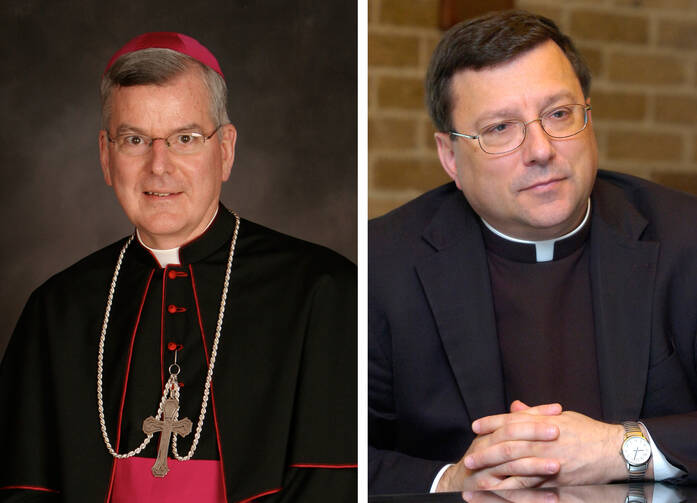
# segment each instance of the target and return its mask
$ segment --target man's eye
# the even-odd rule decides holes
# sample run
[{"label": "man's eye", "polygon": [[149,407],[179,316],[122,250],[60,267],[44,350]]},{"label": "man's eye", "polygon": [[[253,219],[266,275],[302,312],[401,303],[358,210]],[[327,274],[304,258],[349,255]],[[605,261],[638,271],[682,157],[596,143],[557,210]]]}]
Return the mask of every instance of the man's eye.
[{"label": "man's eye", "polygon": [[570,114],[570,111],[566,108],[562,108],[554,110],[547,115],[549,118],[558,120],[567,118]]},{"label": "man's eye", "polygon": [[129,135],[123,137],[123,141],[125,145],[136,146],[138,146],[144,143],[144,139],[140,136],[136,135]]},{"label": "man's eye", "polygon": [[197,133],[182,133],[176,135],[175,143],[181,146],[192,146],[200,142],[201,135]]},{"label": "man's eye", "polygon": [[506,133],[510,129],[512,125],[506,121],[501,123],[493,124],[489,126],[484,129],[483,134],[490,135],[496,135]]}]

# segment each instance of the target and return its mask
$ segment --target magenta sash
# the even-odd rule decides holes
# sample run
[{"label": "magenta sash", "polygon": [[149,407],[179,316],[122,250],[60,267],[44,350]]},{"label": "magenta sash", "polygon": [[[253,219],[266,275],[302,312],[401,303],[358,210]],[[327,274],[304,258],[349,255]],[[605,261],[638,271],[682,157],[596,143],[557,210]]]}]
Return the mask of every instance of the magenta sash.
[{"label": "magenta sash", "polygon": [[151,472],[151,468],[155,462],[154,458],[131,457],[123,459],[115,459],[113,486],[110,503],[188,503],[192,502],[203,503],[225,503],[223,483],[220,462],[216,460],[192,460],[181,462],[174,459],[168,459],[169,473],[163,478],[154,477]]}]

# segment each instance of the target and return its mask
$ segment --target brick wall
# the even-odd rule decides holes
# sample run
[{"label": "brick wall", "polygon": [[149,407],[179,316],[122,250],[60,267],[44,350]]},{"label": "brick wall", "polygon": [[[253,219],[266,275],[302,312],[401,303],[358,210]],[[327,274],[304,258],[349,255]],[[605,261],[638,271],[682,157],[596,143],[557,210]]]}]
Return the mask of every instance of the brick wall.
[{"label": "brick wall", "polygon": [[[595,130],[598,138],[600,166],[644,177],[697,194],[697,0],[516,0],[516,6],[551,17],[574,40],[594,73],[591,97]],[[377,216],[448,180],[438,162],[431,123],[423,104],[423,78],[431,53],[442,33],[438,28],[439,0],[369,0],[368,37],[369,95],[369,217]]]}]

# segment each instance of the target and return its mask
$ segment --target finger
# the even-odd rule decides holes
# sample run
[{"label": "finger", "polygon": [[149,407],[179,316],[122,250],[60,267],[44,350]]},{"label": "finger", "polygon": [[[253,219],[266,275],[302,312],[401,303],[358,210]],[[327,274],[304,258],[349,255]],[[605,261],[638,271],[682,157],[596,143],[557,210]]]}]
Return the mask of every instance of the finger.
[{"label": "finger", "polygon": [[542,442],[554,441],[559,438],[560,430],[558,426],[554,424],[539,422],[522,422],[518,423],[508,423],[492,433],[478,436],[466,454],[470,455],[481,452],[498,444],[515,441]]},{"label": "finger", "polygon": [[488,436],[486,445],[492,445],[503,442],[520,440],[535,441],[549,441],[556,440],[559,436],[560,430],[557,425],[544,422],[532,422],[508,423],[490,434]]},{"label": "finger", "polygon": [[[463,462],[465,467],[470,470],[479,470],[485,468],[499,466],[517,460],[524,459],[545,459],[534,457],[538,451],[539,441],[528,441],[512,440],[491,445],[483,449],[474,451],[469,453],[464,457]],[[505,475],[518,475],[514,472],[512,473],[502,473]],[[548,473],[544,470],[541,474]]]},{"label": "finger", "polygon": [[[530,457],[524,458],[501,464],[490,470],[490,473],[500,479],[517,477],[521,478],[521,483],[526,482],[532,482],[532,479],[539,478],[545,479],[539,482],[540,483],[559,473],[561,466],[559,461],[554,459]],[[524,487],[532,487],[532,485],[528,485]]]},{"label": "finger", "polygon": [[560,431],[557,425],[544,422],[539,422],[531,421],[529,422],[509,423],[489,434],[483,435],[477,437],[477,442],[472,444],[469,454],[480,452],[494,445],[506,442],[515,441],[551,441],[555,440],[559,437]]},{"label": "finger", "polygon": [[[515,400],[511,403],[510,410],[511,413],[518,412],[531,409],[531,407],[525,403],[520,400]],[[561,412],[561,410],[557,411],[556,407],[548,409],[548,412],[551,412],[551,415],[556,415]],[[543,415],[547,415],[549,414],[544,414],[544,410],[537,409],[537,412]],[[557,405],[562,406],[559,404],[544,404],[547,405]],[[536,413],[533,410],[532,413]]]},{"label": "finger", "polygon": [[528,420],[530,415],[537,416],[549,416],[561,414],[562,410],[561,404],[556,403],[551,404],[545,404],[529,408],[512,413],[501,414],[483,417],[478,419],[472,423],[472,429],[474,433],[481,435],[490,433],[499,428],[503,425],[510,422],[516,422]]},{"label": "finger", "polygon": [[523,402],[519,400],[515,400],[511,403],[510,408],[510,412],[513,413],[529,409],[530,407],[526,404]]},{"label": "finger", "polygon": [[558,415],[563,412],[563,408],[561,404],[557,403],[551,403],[549,404],[542,404],[538,406],[534,407],[529,407],[525,410],[529,413],[537,415],[546,415],[544,416]]},{"label": "finger", "polygon": [[544,459],[531,457],[517,460],[494,467],[480,470],[475,472],[466,480],[465,489],[484,490],[498,489],[501,483],[508,478],[514,479],[503,486],[504,489],[528,487],[538,485],[556,475],[560,469],[560,465],[558,461],[551,459]]},{"label": "finger", "polygon": [[514,490],[529,489],[538,487],[549,479],[543,476],[512,476],[504,479],[495,486],[494,490],[500,491],[507,490]]}]

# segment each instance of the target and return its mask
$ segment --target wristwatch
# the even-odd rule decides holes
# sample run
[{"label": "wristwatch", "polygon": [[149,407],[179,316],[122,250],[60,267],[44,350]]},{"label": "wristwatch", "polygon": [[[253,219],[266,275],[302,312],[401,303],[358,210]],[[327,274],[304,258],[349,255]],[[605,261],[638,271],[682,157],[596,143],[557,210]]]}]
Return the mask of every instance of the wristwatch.
[{"label": "wristwatch", "polygon": [[620,454],[624,459],[629,475],[629,481],[639,480],[643,480],[651,457],[651,448],[649,442],[643,434],[637,422],[633,421],[626,421],[622,423],[625,430],[624,440],[621,447]]}]

